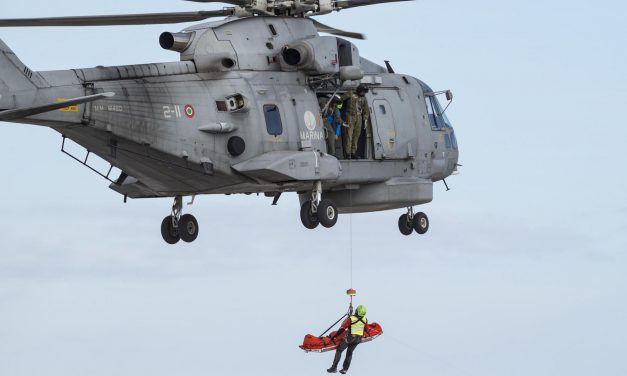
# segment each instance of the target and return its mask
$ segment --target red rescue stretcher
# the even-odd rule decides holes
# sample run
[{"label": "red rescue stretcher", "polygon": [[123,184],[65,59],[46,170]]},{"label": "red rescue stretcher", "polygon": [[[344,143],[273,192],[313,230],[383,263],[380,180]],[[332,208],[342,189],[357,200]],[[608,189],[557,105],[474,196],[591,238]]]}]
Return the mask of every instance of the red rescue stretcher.
[{"label": "red rescue stretcher", "polygon": [[[298,346],[306,352],[316,352],[320,353],[328,351],[335,350],[346,335],[347,331],[332,339],[336,335],[337,331],[333,331],[328,336],[320,337],[308,334],[304,337],[303,345]],[[362,343],[371,341],[378,337],[383,333],[382,328],[378,323],[368,323],[364,329],[364,334],[362,338]]]}]

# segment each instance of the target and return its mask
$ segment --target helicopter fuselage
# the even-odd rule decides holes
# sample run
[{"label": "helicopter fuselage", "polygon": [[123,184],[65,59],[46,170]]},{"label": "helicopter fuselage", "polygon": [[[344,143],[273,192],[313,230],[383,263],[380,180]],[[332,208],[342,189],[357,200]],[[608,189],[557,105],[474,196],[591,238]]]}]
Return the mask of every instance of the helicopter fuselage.
[{"label": "helicopter fuselage", "polygon": [[[361,57],[353,44],[337,37],[320,37],[307,19],[252,17],[196,26],[172,37],[185,37],[177,46],[183,60],[178,62],[30,73],[37,89],[13,97],[11,103],[0,103],[0,108],[7,109],[101,93],[116,93],[112,97],[15,120],[17,122],[49,126],[121,170],[122,174],[109,187],[130,198],[182,196],[205,194],[264,193],[270,196],[283,192],[298,192],[304,202],[311,196],[312,186],[319,183],[322,197],[333,200],[341,212],[362,212],[407,207],[432,201],[433,182],[444,179],[457,169],[458,149],[454,133],[433,92],[426,84],[408,75],[396,74]],[[336,150],[328,150],[319,103],[320,95],[346,94],[360,82],[371,88],[366,96],[371,116],[365,127],[361,160],[345,160],[340,141]],[[283,51],[293,45],[306,46],[299,50],[309,61],[290,64]],[[355,67],[362,71],[361,77],[354,77]]]}]

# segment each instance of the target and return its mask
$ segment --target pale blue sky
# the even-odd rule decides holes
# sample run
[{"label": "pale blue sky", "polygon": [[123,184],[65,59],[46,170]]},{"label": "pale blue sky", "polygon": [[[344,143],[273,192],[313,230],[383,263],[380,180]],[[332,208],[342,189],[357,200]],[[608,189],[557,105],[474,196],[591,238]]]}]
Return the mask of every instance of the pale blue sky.
[{"label": "pale blue sky", "polygon": [[[456,100],[447,112],[456,130],[461,152],[461,175],[449,178],[450,193],[437,183],[433,202],[420,208],[431,216],[431,229],[426,236],[401,237],[395,225],[401,211],[354,215],[354,287],[359,291],[358,302],[368,305],[370,319],[382,323],[385,335],[357,349],[351,374],[494,375],[627,375],[627,303],[627,184],[623,153],[627,132],[623,112],[627,99],[627,27],[624,21],[627,6],[621,1],[565,1],[529,2],[483,0],[400,3],[347,11],[318,18],[336,27],[365,32],[369,40],[356,42],[363,56],[379,63],[388,58],[396,70],[422,79],[437,89],[452,89]],[[50,130],[29,126],[0,123],[3,210],[0,249],[0,375],[259,375],[323,375],[332,355],[304,355],[297,347],[305,333],[323,331],[346,307],[349,219],[343,215],[334,229],[307,231],[300,225],[296,195],[284,197],[276,208],[266,198],[251,196],[199,197],[191,210],[201,222],[200,238],[193,244],[169,247],[160,238],[159,225],[171,205],[170,199],[122,201],[106,182],[59,152],[61,137]],[[176,60],[177,54],[159,49],[158,34],[184,28],[184,24],[140,27],[1,29],[0,36],[33,71]],[[110,1],[104,2],[27,0],[0,4],[1,18],[214,9],[218,6],[163,0],[147,2]]]}]

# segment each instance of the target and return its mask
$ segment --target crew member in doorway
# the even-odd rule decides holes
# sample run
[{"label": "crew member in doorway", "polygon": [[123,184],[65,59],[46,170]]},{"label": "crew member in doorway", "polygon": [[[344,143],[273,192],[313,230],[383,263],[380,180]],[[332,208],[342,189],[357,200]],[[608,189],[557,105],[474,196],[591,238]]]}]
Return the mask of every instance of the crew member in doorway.
[{"label": "crew member in doorway", "polygon": [[348,370],[351,363],[353,352],[362,339],[367,324],[366,313],[366,309],[363,305],[359,305],[356,310],[355,315],[351,315],[344,322],[333,338],[337,337],[347,330],[348,332],[337,348],[332,366],[326,372],[333,373],[337,372],[337,368],[343,351],[348,350],[344,360],[342,370],[340,370],[340,374],[345,374]]},{"label": "crew member in doorway", "polygon": [[326,136],[327,150],[327,154],[335,155],[336,145],[336,141],[340,135],[342,126],[346,126],[342,119],[340,111],[342,104],[341,98],[337,95],[326,97],[321,97],[318,99],[320,107]]},{"label": "crew member in doorway", "polygon": [[349,127],[346,139],[346,151],[348,159],[359,159],[360,157],[356,154],[359,140],[362,130],[369,119],[370,113],[369,107],[365,95],[368,91],[368,87],[362,84],[360,84],[353,93],[353,91],[347,93],[348,108],[346,110],[346,116]]}]

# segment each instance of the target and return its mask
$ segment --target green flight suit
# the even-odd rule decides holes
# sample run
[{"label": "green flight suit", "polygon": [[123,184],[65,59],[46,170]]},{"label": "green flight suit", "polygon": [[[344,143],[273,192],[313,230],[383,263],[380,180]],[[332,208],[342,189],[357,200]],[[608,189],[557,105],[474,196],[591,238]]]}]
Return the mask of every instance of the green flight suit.
[{"label": "green flight suit", "polygon": [[357,152],[358,143],[362,130],[367,124],[370,114],[368,103],[366,97],[357,95],[353,90],[346,95],[345,99],[349,99],[348,107],[346,115],[349,128],[347,133],[345,150],[347,154],[353,155]]}]

